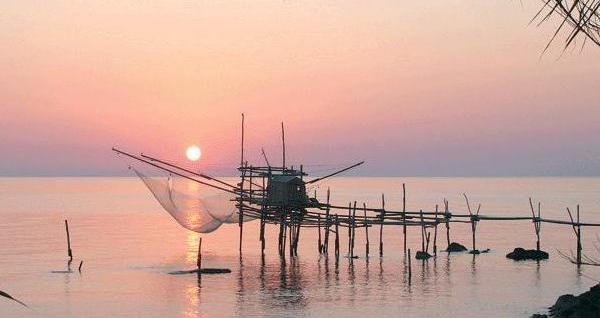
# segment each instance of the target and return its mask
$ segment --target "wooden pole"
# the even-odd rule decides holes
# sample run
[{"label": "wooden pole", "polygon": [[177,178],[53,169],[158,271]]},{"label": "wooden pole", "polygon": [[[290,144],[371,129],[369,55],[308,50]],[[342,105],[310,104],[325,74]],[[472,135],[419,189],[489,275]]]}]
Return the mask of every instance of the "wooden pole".
[{"label": "wooden pole", "polygon": [[352,211],[352,204],[353,203],[349,202],[348,209],[348,215],[347,219],[348,227],[348,238],[347,255],[350,256],[351,256],[352,235],[351,221]]},{"label": "wooden pole", "polygon": [[369,225],[367,222],[367,218],[366,203],[363,203],[364,215],[364,220],[365,220],[364,224],[365,228],[366,244],[365,249],[366,256],[368,259],[369,255],[369,245],[370,247],[369,240],[369,233],[368,228],[369,230]]},{"label": "wooden pole", "polygon": [[582,262],[582,258],[581,254],[582,250],[581,239],[581,228],[579,212],[579,205],[577,205],[577,211],[576,218],[577,216],[576,223],[569,208],[567,208],[567,211],[571,220],[571,225],[572,223],[573,230],[576,236],[577,243],[576,256],[576,263],[579,267],[580,266]]},{"label": "wooden pole", "polygon": [[[245,169],[243,169],[242,174],[240,186],[239,201],[239,218],[238,222],[239,228],[239,252],[241,256],[242,250],[243,226],[243,191],[244,183]],[[241,148],[240,167],[244,168],[244,134],[245,118],[242,112],[241,133]]]},{"label": "wooden pole", "polygon": [[444,198],[445,211],[445,215],[444,213],[446,231],[447,247],[449,247],[451,243],[450,240],[450,219],[449,204],[447,200],[445,199]]},{"label": "wooden pole", "polygon": [[285,137],[284,124],[282,121],[281,125],[282,141],[282,165],[284,169],[284,173],[285,173],[286,163],[286,154],[285,141]]},{"label": "wooden pole", "polygon": [[529,198],[529,200],[532,216],[533,223],[536,236],[536,250],[540,252],[540,236],[541,224],[540,219],[541,207],[541,203],[538,202],[538,213],[536,218],[536,215],[531,198]]},{"label": "wooden pole", "polygon": [[421,251],[424,252],[425,252],[425,239],[426,235],[425,224],[424,222],[422,210],[420,210],[421,229],[422,247]]},{"label": "wooden pole", "polygon": [[260,232],[261,250],[261,255],[265,256],[264,255],[265,247],[265,220],[264,209],[261,213],[260,226]]},{"label": "wooden pole", "polygon": [[243,216],[244,212],[243,207],[243,195],[244,189],[243,191],[245,179],[245,170],[242,170],[242,174],[240,186],[239,209],[239,218],[238,222],[239,230],[239,251],[240,255],[242,253],[243,225]]},{"label": "wooden pole", "polygon": [[197,256],[197,266],[198,270],[201,270],[202,266],[201,267],[202,261],[202,255],[201,251],[202,247],[202,237],[199,237],[199,242]]},{"label": "wooden pole", "polygon": [[580,215],[580,208],[578,204],[577,207],[577,264],[580,265],[582,264],[582,253],[581,234]]},{"label": "wooden pole", "polygon": [[354,253],[355,239],[356,219],[356,206],[357,202],[355,201],[354,200],[351,225],[352,229],[351,242],[351,255],[350,255],[353,260],[354,257]]},{"label": "wooden pole", "polygon": [[69,222],[65,219],[64,221],[65,225],[67,239],[68,255],[69,259],[69,263],[72,261],[73,257],[71,246],[70,235],[68,223]]},{"label": "wooden pole", "polygon": [[412,250],[408,249],[408,281],[410,285],[411,283],[412,276],[411,259],[411,251]]},{"label": "wooden pole", "polygon": [[329,216],[330,210],[329,204],[330,202],[330,190],[328,187],[327,192],[327,205],[325,219],[326,224],[325,225],[326,229],[325,234],[324,248],[323,246],[324,251],[323,252],[328,255],[329,238],[330,230],[330,214]]},{"label": "wooden pole", "polygon": [[319,213],[317,220],[318,226],[318,250],[319,254],[322,254],[323,250],[322,240],[321,231],[321,217]]},{"label": "wooden pole", "polygon": [[383,255],[383,227],[385,220],[385,198],[383,193],[381,197],[382,198],[382,202],[381,221],[379,235],[379,256],[382,257]]},{"label": "wooden pole", "polygon": [[437,255],[437,242],[438,224],[438,206],[436,203],[435,212],[436,212],[435,217],[434,233],[433,250],[434,255]]},{"label": "wooden pole", "polygon": [[335,215],[335,249],[336,265],[339,259],[339,246],[340,248],[339,239],[339,224],[338,215]]},{"label": "wooden pole", "polygon": [[404,242],[403,240],[404,253],[406,254],[407,248],[407,234],[406,215],[406,189],[405,184],[404,182],[402,186],[403,188],[403,235]]}]

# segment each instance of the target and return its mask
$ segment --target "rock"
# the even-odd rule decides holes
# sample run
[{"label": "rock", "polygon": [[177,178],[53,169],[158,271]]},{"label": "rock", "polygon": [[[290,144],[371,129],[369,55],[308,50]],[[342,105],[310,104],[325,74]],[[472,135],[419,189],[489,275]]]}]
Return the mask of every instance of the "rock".
[{"label": "rock", "polygon": [[432,257],[433,256],[428,253],[423,251],[417,251],[415,255],[415,258],[419,260],[424,260],[428,259]]},{"label": "rock", "polygon": [[570,294],[566,294],[559,297],[554,305],[550,308],[550,312],[551,316],[556,317],[569,317],[573,312],[578,303],[577,299],[574,295]]},{"label": "rock", "polygon": [[222,274],[231,273],[231,270],[226,268],[204,268],[200,269],[186,270],[170,272],[169,274],[174,275],[195,274]]},{"label": "rock", "polygon": [[576,296],[569,294],[560,296],[552,307],[550,307],[550,317],[567,318],[600,318],[600,283],[590,288],[590,290],[578,296]]},{"label": "rock", "polygon": [[548,253],[544,251],[532,250],[526,250],[522,248],[514,248],[513,252],[508,253],[506,256],[507,258],[512,259],[517,261],[526,260],[541,260],[550,258]]},{"label": "rock", "polygon": [[454,242],[452,242],[448,247],[446,250],[448,252],[460,252],[467,251],[467,248],[464,246],[458,243]]}]

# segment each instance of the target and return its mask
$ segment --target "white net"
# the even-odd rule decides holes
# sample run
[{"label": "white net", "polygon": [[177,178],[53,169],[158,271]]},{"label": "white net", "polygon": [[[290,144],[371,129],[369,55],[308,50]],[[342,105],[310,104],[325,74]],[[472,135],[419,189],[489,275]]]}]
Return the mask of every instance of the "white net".
[{"label": "white net", "polygon": [[[230,193],[224,192],[217,194],[210,194],[210,189],[209,187],[185,178],[174,176],[148,176],[140,172],[138,169],[131,168],[144,183],[164,209],[181,225],[189,230],[200,233],[209,233],[216,230],[224,223],[239,223],[239,217],[238,210],[235,205],[235,195]],[[244,222],[255,219],[244,215]]]}]

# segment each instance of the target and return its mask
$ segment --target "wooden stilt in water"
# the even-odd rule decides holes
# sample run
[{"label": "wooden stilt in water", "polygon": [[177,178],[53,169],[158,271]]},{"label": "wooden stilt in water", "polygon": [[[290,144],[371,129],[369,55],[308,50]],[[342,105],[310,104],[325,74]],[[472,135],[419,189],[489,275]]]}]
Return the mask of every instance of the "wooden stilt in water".
[{"label": "wooden stilt in water", "polygon": [[321,231],[321,217],[319,214],[317,219],[318,229],[318,250],[319,254],[322,254],[323,250],[322,240]]},{"label": "wooden stilt in water", "polygon": [[437,242],[438,224],[438,206],[436,203],[435,212],[435,219],[434,232],[433,251],[434,255],[437,255]]},{"label": "wooden stilt in water", "polygon": [[365,232],[366,242],[365,251],[367,259],[369,256],[369,246],[370,248],[369,239],[369,233],[368,228],[369,230],[369,225],[367,222],[367,216],[366,203],[363,203],[364,215],[364,222]]},{"label": "wooden stilt in water", "polygon": [[381,217],[381,221],[379,235],[379,256],[382,257],[383,255],[383,227],[385,220],[385,198],[383,193],[382,196],[382,209],[380,217]]},{"label": "wooden stilt in water", "polygon": [[425,240],[426,234],[425,225],[423,217],[423,212],[424,211],[420,210],[421,232],[422,246],[421,252],[426,252],[425,247]]},{"label": "wooden stilt in water", "polygon": [[479,221],[479,217],[478,216],[480,211],[481,205],[479,203],[476,213],[473,213],[470,207],[469,201],[467,196],[463,192],[463,195],[465,198],[470,217],[472,233],[472,253],[477,255],[478,251],[476,248],[476,232],[477,222]]},{"label": "wooden stilt in water", "polygon": [[352,204],[353,203],[349,202],[348,209],[347,223],[348,231],[348,241],[347,252],[347,256],[351,256],[352,235],[351,219],[352,215]]},{"label": "wooden stilt in water", "polygon": [[294,256],[297,256],[298,254],[298,248],[301,230],[302,229],[301,222],[302,224],[302,219],[300,216],[300,220],[299,218],[296,228],[295,238],[294,245]]},{"label": "wooden stilt in water", "polygon": [[69,259],[69,263],[72,261],[73,257],[71,246],[70,235],[68,223],[69,222],[65,219],[64,221],[65,225],[67,240],[67,245],[68,251],[67,249]]},{"label": "wooden stilt in water", "polygon": [[577,224],[578,222],[577,229],[577,264],[580,265],[582,264],[582,253],[581,234],[580,215],[580,209],[578,204],[577,206]]},{"label": "wooden stilt in water", "polygon": [[325,236],[324,240],[323,253],[327,255],[328,253],[329,240],[330,228],[330,214],[329,216],[330,210],[329,206],[330,200],[330,190],[328,187],[327,192],[327,205],[325,219]]},{"label": "wooden stilt in water", "polygon": [[536,215],[531,198],[529,198],[529,201],[532,214],[532,218],[534,226],[534,228],[536,236],[536,250],[540,252],[540,246],[541,246],[540,242],[540,238],[541,224],[540,220],[541,216],[541,204],[542,203],[538,202],[538,208],[537,217]]},{"label": "wooden stilt in water", "polygon": [[412,250],[408,249],[408,283],[411,284],[412,275],[411,260],[411,251]]},{"label": "wooden stilt in water", "polygon": [[352,260],[354,257],[355,236],[356,222],[356,206],[357,202],[355,201],[354,200],[351,224],[352,231],[351,240],[351,249],[350,256]]},{"label": "wooden stilt in water", "polygon": [[576,261],[577,266],[581,266],[582,262],[582,254],[581,233],[581,227],[580,220],[579,205],[577,205],[576,216],[576,221],[573,217],[571,212],[569,208],[567,208],[567,211],[571,220],[573,230],[576,236],[577,244],[576,254],[576,258],[575,263]]},{"label": "wooden stilt in water", "polygon": [[[238,204],[239,204],[239,250],[240,256],[242,252],[243,224],[243,212],[244,214],[242,197],[240,196]],[[241,135],[241,159],[240,166],[245,167],[244,156],[244,115],[242,112]],[[242,172],[240,187],[240,192],[243,193],[244,182],[245,172],[245,168]]]},{"label": "wooden stilt in water", "polygon": [[406,187],[404,182],[402,186],[403,188],[403,244],[404,252],[406,255],[407,249],[407,234],[406,215]]},{"label": "wooden stilt in water", "polygon": [[449,247],[451,243],[450,238],[450,219],[449,204],[447,200],[445,198],[444,200],[445,212],[444,214],[446,231],[447,247]]},{"label": "wooden stilt in water", "polygon": [[339,238],[339,222],[338,217],[339,216],[335,215],[335,249],[336,265],[339,260],[339,256],[340,252],[339,249],[340,249]]}]

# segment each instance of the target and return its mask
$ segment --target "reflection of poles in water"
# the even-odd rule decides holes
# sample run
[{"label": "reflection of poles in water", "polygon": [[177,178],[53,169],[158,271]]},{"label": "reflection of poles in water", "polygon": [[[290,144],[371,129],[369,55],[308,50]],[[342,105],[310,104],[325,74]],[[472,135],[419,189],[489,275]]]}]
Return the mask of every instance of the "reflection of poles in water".
[{"label": "reflection of poles in water", "polygon": [[197,267],[200,274],[200,271],[202,267],[202,256],[201,252],[202,246],[202,237],[199,237],[199,242],[197,256]]}]

